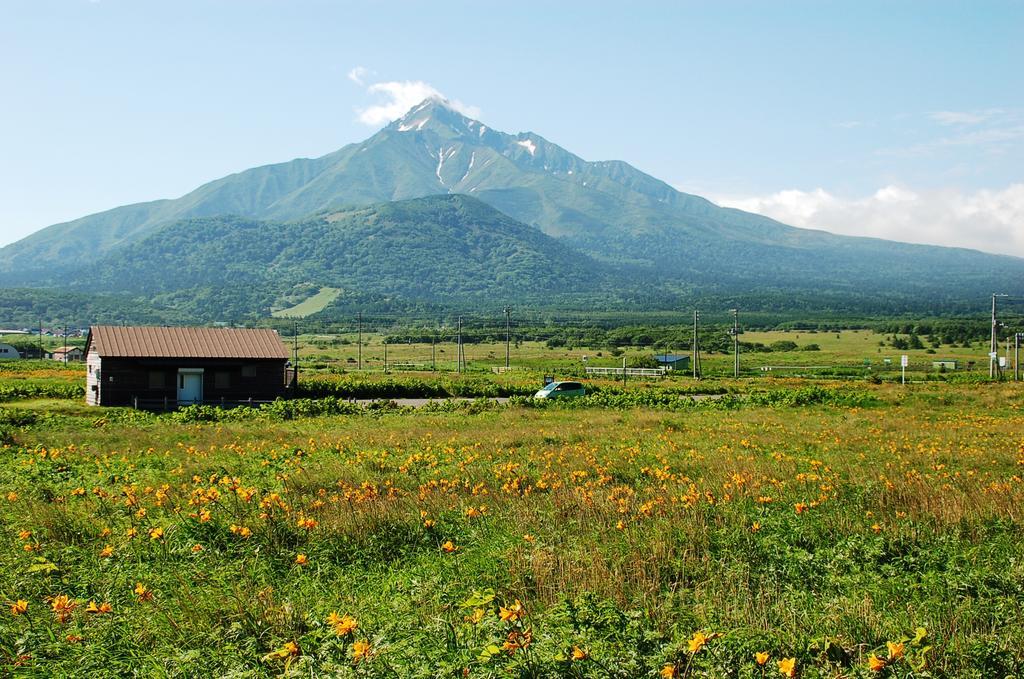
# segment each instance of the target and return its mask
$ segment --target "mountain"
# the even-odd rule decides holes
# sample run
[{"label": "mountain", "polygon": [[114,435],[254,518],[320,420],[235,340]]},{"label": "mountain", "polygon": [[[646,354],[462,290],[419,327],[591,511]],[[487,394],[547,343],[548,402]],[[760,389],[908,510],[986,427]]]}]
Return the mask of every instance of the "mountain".
[{"label": "mountain", "polygon": [[[44,229],[0,250],[0,284],[46,286],[76,280],[94,282],[97,261],[127,264],[181,229],[198,228],[192,219],[229,216],[263,223],[250,236],[275,242],[284,222],[312,223],[307,216],[366,206],[443,194],[470,196],[552,238],[565,248],[559,256],[612,267],[618,276],[685,298],[715,295],[816,298],[819,308],[835,308],[851,300],[869,306],[872,299],[897,309],[924,303],[937,310],[950,302],[978,299],[1011,281],[1024,281],[1024,260],[972,251],[838,236],[821,231],[794,228],[761,216],[716,206],[708,200],[681,192],[621,161],[588,162],[533,133],[505,134],[460,114],[438,99],[428,99],[365,141],[316,159],[303,159],[252,169],[211,182],[180,198],[126,206]],[[394,268],[391,251],[375,251],[369,256],[385,258],[368,265],[386,272]],[[134,279],[112,277],[108,283],[123,283],[119,292],[142,291]],[[406,251],[407,261],[422,262],[435,255],[434,250]],[[466,288],[451,286],[447,293],[454,299],[477,290],[469,280]],[[387,294],[405,294],[396,279],[388,279]],[[187,269],[194,254],[183,250],[180,265]],[[335,274],[310,263],[325,280]],[[595,280],[608,281],[611,269],[604,268]]]},{"label": "mountain", "polygon": [[276,301],[328,287],[346,293],[371,290],[374,295],[426,302],[457,301],[472,304],[512,293],[519,299],[540,302],[552,295],[585,297],[599,291],[617,277],[613,269],[578,253],[535,228],[522,224],[480,201],[465,195],[441,195],[329,212],[299,222],[281,223],[233,216],[196,218],[175,223],[99,259],[72,286],[104,292],[122,291],[127,280],[134,292],[148,298],[173,300],[183,291],[190,297],[211,302],[228,317],[238,317],[255,308],[267,313]]}]

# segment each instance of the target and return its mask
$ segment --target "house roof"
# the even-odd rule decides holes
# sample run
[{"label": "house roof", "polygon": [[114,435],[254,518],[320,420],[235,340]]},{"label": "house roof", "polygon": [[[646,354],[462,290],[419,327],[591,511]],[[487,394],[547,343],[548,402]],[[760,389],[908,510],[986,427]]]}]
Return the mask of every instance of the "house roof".
[{"label": "house roof", "polygon": [[655,360],[662,362],[676,362],[676,361],[688,359],[690,357],[687,355],[671,354],[660,354],[655,356]]},{"label": "house roof", "polygon": [[288,359],[288,351],[275,330],[266,329],[184,327],[101,326],[92,326],[87,347],[94,347],[100,357],[148,358],[237,358],[260,359]]},{"label": "house roof", "polygon": [[69,347],[66,349],[62,348],[53,349],[50,353],[53,354],[57,354],[70,353],[76,351],[83,351],[78,347]]}]

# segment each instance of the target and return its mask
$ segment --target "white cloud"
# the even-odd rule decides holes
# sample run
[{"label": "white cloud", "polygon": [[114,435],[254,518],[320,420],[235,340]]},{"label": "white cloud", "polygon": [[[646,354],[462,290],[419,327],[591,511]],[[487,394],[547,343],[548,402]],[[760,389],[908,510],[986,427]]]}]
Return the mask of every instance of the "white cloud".
[{"label": "white cloud", "polygon": [[365,77],[373,72],[359,65],[348,73],[349,79],[361,86],[365,86],[368,93],[384,98],[380,103],[367,107],[357,109],[357,117],[360,122],[373,126],[379,126],[400,118],[412,108],[428,98],[437,98],[443,100],[453,109],[469,117],[478,118],[481,112],[478,107],[466,104],[456,99],[450,99],[430,84],[422,81],[386,81],[365,85]]},{"label": "white cloud", "polygon": [[991,252],[1024,256],[1024,183],[1015,183],[1003,189],[983,189],[975,191],[947,190],[914,191],[897,185],[885,186],[869,196],[854,198],[840,197],[821,188],[807,191],[793,189],[762,196],[720,197],[714,201],[719,204],[765,215],[794,226],[820,229],[839,234],[875,237],[898,241],[971,248]]},{"label": "white cloud", "polygon": [[355,66],[348,72],[347,77],[353,82],[360,86],[365,86],[365,78],[371,74],[370,70],[362,66]]},{"label": "white cloud", "polygon": [[970,111],[939,111],[930,113],[929,118],[942,125],[975,125],[986,121],[1004,112],[1003,109],[994,108],[989,109]]}]

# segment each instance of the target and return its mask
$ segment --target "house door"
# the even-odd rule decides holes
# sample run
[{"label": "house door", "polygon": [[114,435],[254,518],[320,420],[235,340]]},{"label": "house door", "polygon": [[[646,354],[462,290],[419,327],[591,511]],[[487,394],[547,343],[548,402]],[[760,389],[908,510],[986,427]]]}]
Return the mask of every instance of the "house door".
[{"label": "house door", "polygon": [[178,374],[178,381],[177,398],[179,405],[184,405],[200,403],[203,397],[203,375],[202,371],[188,371],[180,370]]}]

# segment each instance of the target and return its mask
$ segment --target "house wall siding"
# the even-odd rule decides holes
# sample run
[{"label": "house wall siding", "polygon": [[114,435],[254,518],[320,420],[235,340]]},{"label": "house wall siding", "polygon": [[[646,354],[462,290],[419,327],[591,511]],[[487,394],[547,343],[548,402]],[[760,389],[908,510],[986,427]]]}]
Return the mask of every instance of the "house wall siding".
[{"label": "house wall siding", "polygon": [[91,350],[87,356],[86,395],[86,401],[87,405],[100,405],[99,394],[99,380],[102,362],[99,356],[95,350]]},{"label": "house wall siding", "polygon": [[[169,408],[176,405],[178,369],[203,369],[203,400],[210,403],[272,400],[286,395],[285,380],[285,359],[132,359],[103,357],[100,371],[99,406],[132,406],[138,400],[142,406],[161,408],[166,399]],[[151,373],[163,374],[163,387],[151,387]],[[228,374],[228,384],[218,388],[215,377],[219,371]],[[256,373],[251,377],[243,377],[243,366],[252,366]]]}]

